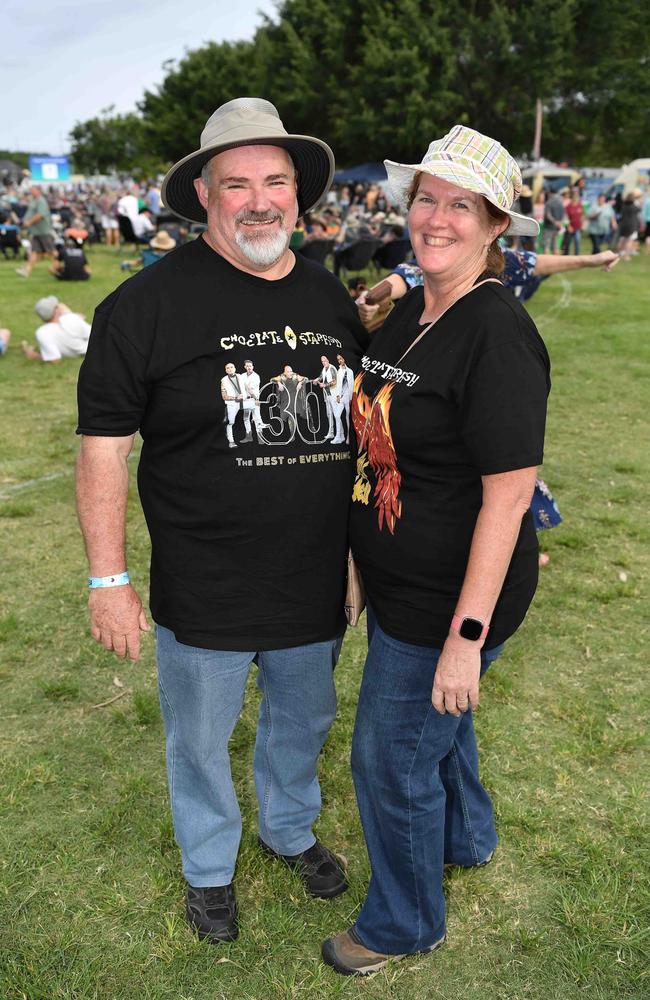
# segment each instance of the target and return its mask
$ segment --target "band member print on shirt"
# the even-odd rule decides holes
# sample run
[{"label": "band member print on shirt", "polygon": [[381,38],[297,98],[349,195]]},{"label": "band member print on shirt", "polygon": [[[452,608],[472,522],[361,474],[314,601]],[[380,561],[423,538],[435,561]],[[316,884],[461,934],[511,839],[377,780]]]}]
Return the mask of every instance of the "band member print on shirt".
[{"label": "band member print on shirt", "polygon": [[337,374],[336,400],[342,407],[345,414],[345,422],[346,430],[345,443],[349,443],[350,427],[350,407],[354,383],[354,375],[352,370],[348,367],[345,359],[342,354],[337,354],[336,359],[338,367]]},{"label": "band member print on shirt", "polygon": [[226,363],[225,368],[225,374],[221,381],[221,394],[226,406],[226,435],[230,449],[237,446],[234,440],[233,430],[237,416],[242,406],[245,392],[241,378],[236,371],[235,363]]},{"label": "band member print on shirt", "polygon": [[[321,356],[321,373],[314,379],[294,371],[291,365],[286,364],[280,372],[263,385],[251,359],[244,360],[242,373],[237,373],[235,363],[225,364],[225,374],[221,381],[221,394],[226,406],[225,418],[227,442],[230,448],[257,442],[261,445],[287,445],[298,438],[307,444],[342,444],[346,441],[341,416],[345,408],[344,403],[335,397],[340,394],[338,369],[326,357]],[[242,423],[245,436],[240,438]]]},{"label": "band member print on shirt", "polygon": [[312,381],[322,389],[326,409],[328,424],[328,438],[334,444],[340,444],[344,442],[343,427],[341,421],[341,415],[343,411],[343,407],[337,399],[337,370],[326,355],[322,355],[320,359],[322,367],[320,375]]}]

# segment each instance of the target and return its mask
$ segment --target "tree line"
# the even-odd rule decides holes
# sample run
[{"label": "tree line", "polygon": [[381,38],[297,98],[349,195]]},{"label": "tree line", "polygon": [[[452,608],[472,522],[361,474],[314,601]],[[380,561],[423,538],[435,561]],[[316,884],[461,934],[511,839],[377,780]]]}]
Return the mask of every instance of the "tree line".
[{"label": "tree line", "polygon": [[419,162],[430,140],[460,121],[500,139],[516,156],[529,154],[533,144],[535,101],[541,99],[544,111],[542,155],[550,159],[581,164],[614,165],[650,153],[647,124],[650,101],[650,22],[645,1],[627,0],[357,0],[283,0],[274,17],[265,16],[251,41],[211,42],[164,66],[164,81],[144,93],[134,113],[117,114],[109,107],[94,118],[76,125],[70,135],[75,168],[83,172],[154,172],[198,147],[203,124],[219,104],[238,96],[262,96],[275,103],[288,131],[318,135],[333,146],[339,166],[389,157],[406,162]]}]

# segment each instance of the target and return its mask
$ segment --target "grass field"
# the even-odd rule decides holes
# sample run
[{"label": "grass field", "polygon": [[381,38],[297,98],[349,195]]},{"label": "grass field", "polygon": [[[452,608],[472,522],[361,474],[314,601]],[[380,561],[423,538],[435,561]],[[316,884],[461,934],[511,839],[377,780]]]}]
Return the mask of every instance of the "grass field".
[{"label": "grass field", "polygon": [[[38,324],[32,305],[39,296],[59,290],[39,267],[28,281],[16,277],[12,263],[0,261],[0,325],[13,329],[12,347],[1,361],[0,544],[3,552],[0,603],[1,778],[0,995],[8,1000],[168,1000],[281,1000],[361,997],[400,1000],[638,1000],[650,996],[650,856],[648,832],[648,572],[650,561],[648,506],[650,379],[650,256],[620,265],[609,275],[589,271],[545,282],[531,306],[554,363],[544,474],[560,503],[565,523],[542,538],[551,557],[527,621],[486,678],[477,722],[485,782],[494,794],[501,842],[493,864],[477,871],[450,871],[446,878],[449,918],[448,943],[432,957],[404,961],[364,982],[340,978],[319,962],[321,939],[349,925],[364,895],[368,871],[348,766],[350,740],[365,643],[360,629],[347,637],[337,675],[341,710],[321,760],[324,806],[318,834],[350,860],[351,889],[332,903],[309,899],[297,878],[259,856],[255,846],[255,802],[251,768],[256,698],[252,682],[231,751],[245,825],[237,876],[242,931],[237,943],[220,947],[198,944],[183,922],[183,884],[167,806],[163,744],[151,638],[138,665],[119,662],[91,641],[86,624],[85,562],[73,507],[76,360],[50,366],[25,360],[18,345]],[[94,304],[123,278],[113,252],[92,250],[95,277],[85,285],[64,286],[67,304],[91,315]],[[129,513],[130,569],[140,590],[146,593],[148,539],[134,489]]]}]

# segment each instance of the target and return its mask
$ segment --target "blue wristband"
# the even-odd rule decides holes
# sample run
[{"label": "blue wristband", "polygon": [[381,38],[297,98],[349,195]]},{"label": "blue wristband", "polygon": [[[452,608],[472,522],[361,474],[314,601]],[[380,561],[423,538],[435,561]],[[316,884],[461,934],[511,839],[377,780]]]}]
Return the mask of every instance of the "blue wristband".
[{"label": "blue wristband", "polygon": [[88,587],[92,589],[99,588],[107,588],[125,585],[129,583],[129,575],[127,570],[123,572],[112,576],[100,577],[88,577]]}]

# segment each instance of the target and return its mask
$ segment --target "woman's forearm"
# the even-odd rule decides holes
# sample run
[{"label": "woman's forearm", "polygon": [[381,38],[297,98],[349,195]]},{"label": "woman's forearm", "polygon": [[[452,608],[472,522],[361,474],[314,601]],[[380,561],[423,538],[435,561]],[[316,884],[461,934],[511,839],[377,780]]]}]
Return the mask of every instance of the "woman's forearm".
[{"label": "woman's forearm", "polygon": [[483,501],[475,526],[466,573],[455,611],[462,617],[471,617],[489,623],[502,587],[519,533],[523,516],[530,505],[535,479],[536,467],[496,475],[483,477]]}]

